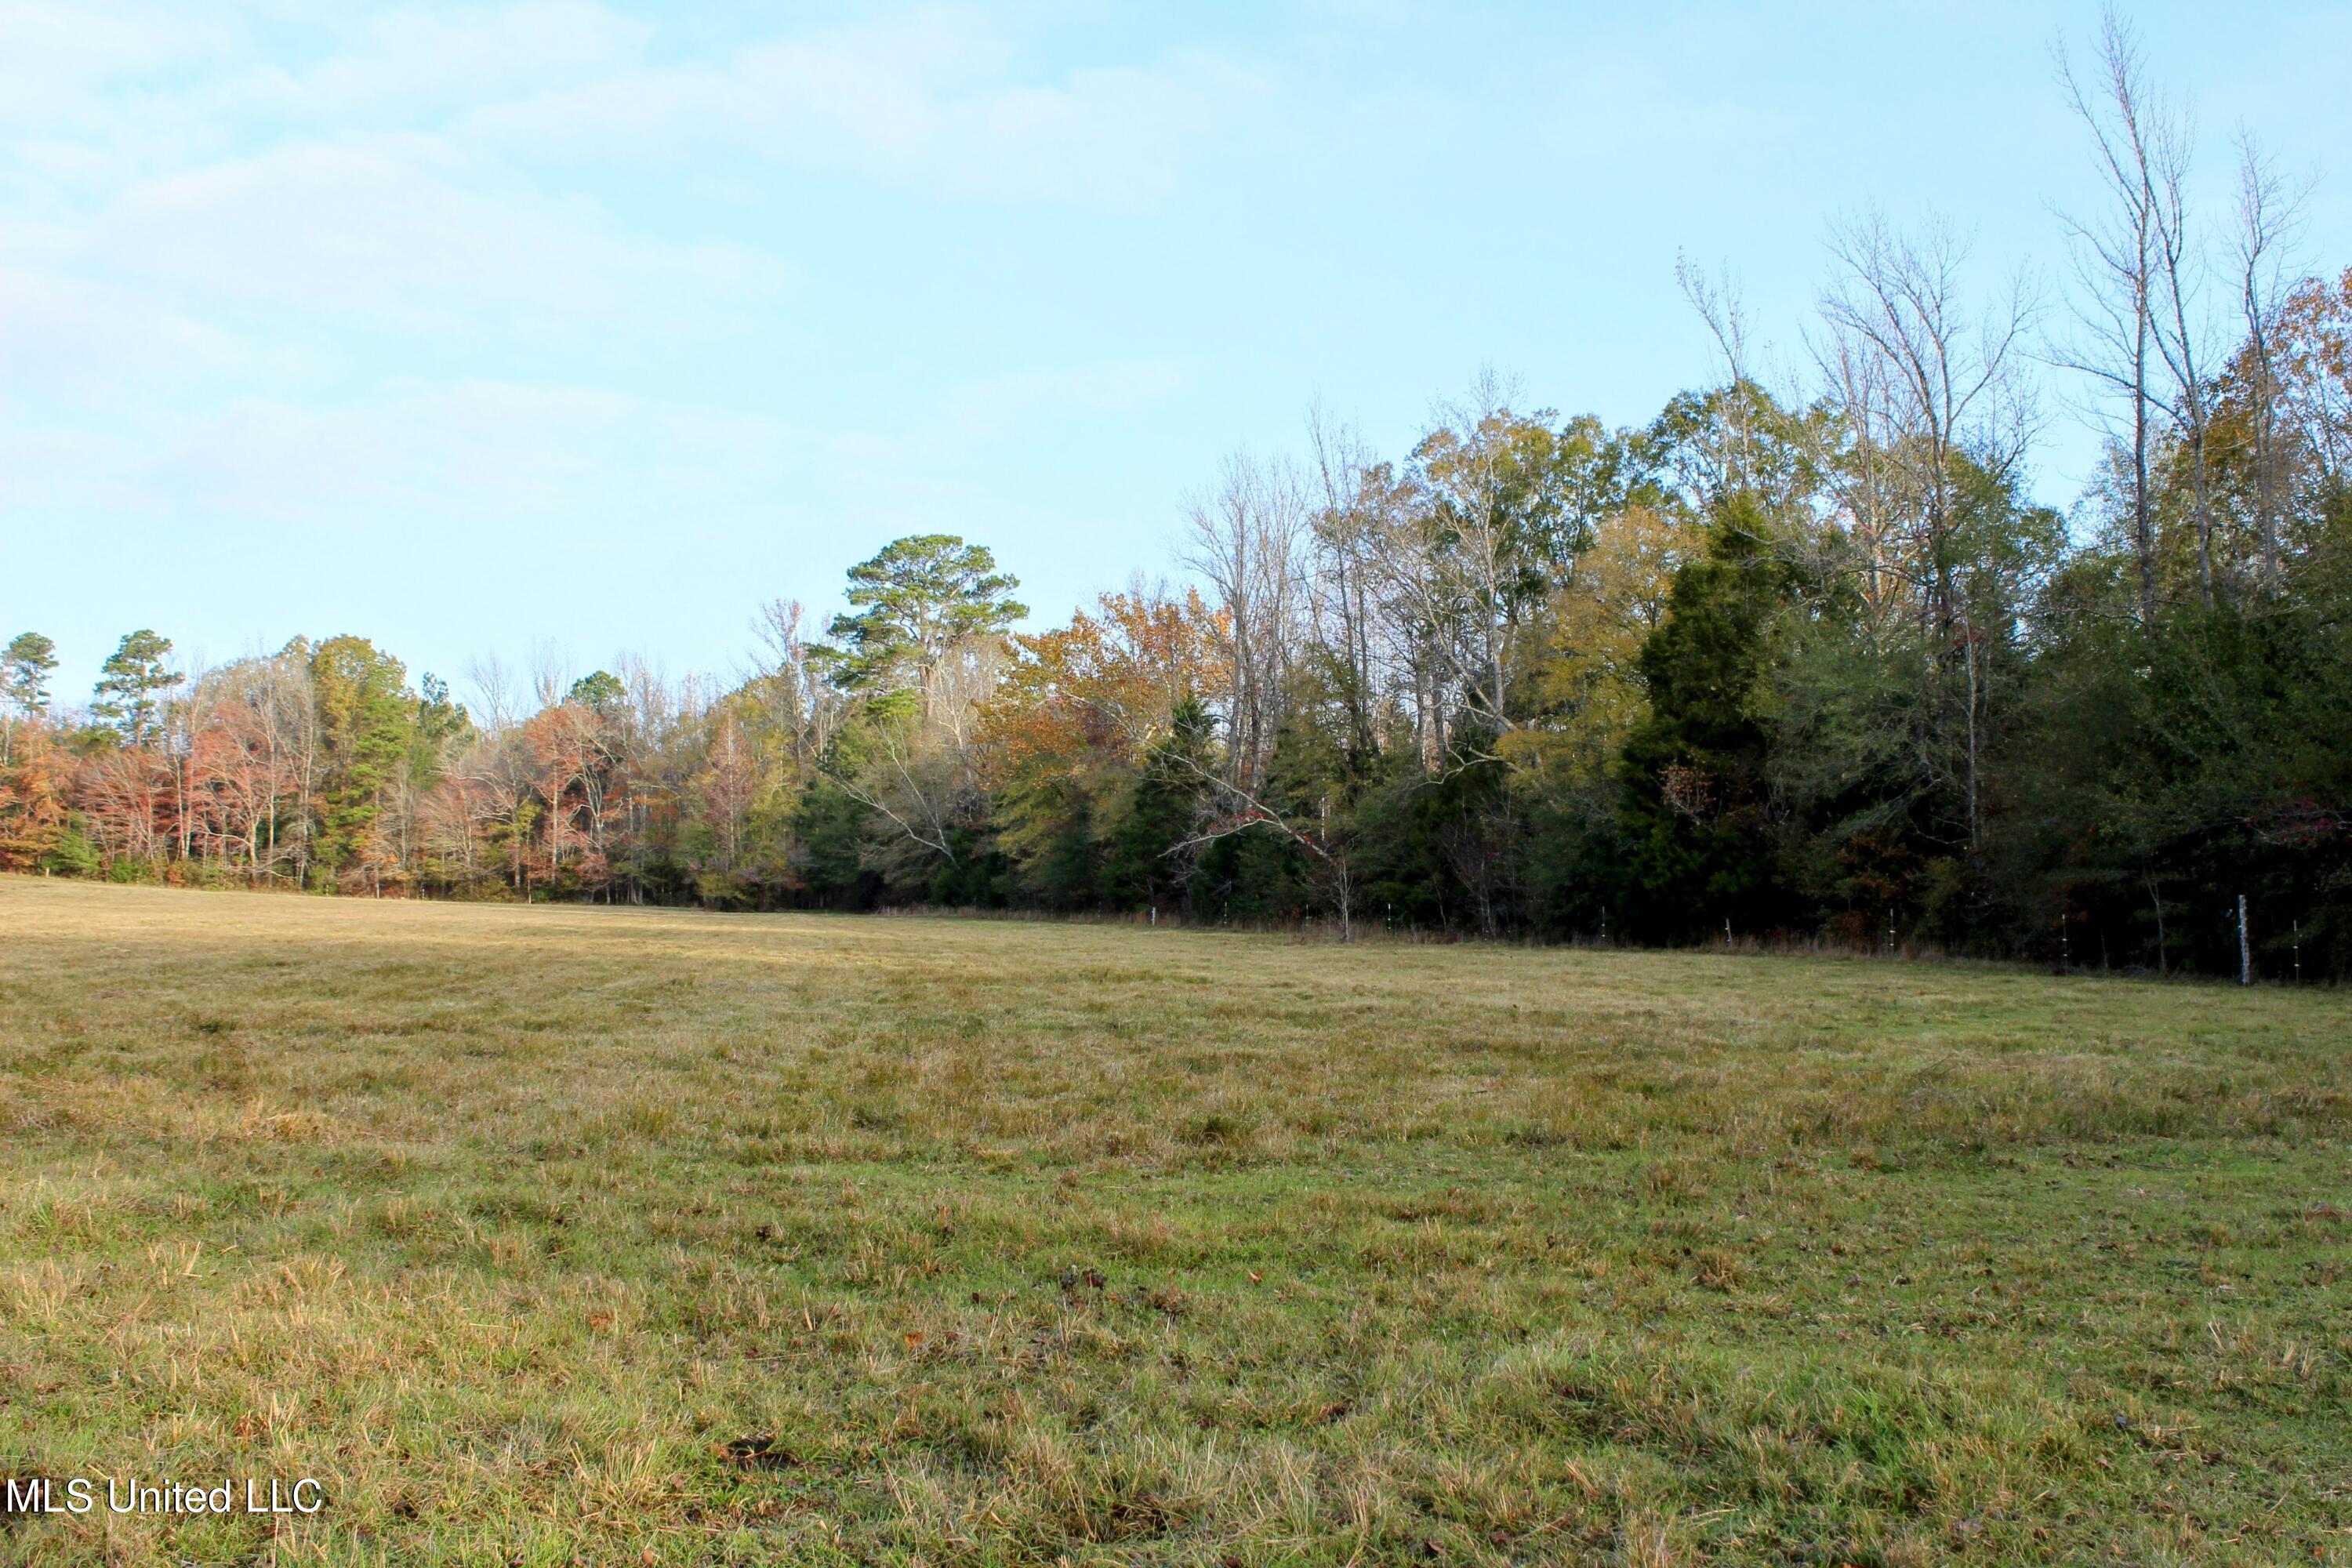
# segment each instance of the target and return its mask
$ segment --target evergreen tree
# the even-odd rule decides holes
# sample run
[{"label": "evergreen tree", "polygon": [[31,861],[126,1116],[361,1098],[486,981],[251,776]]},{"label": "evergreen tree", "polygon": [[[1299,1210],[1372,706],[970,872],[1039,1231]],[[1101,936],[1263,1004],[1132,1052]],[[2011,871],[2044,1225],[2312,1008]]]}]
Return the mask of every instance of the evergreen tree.
[{"label": "evergreen tree", "polygon": [[53,640],[37,632],[24,632],[14,637],[0,654],[0,697],[17,715],[31,716],[45,712],[49,705],[48,681],[58,664]]},{"label": "evergreen tree", "polygon": [[7,766],[14,755],[16,726],[20,719],[35,719],[47,711],[49,704],[47,682],[58,663],[52,640],[39,633],[26,632],[16,635],[0,653],[0,766]]},{"label": "evergreen tree", "polygon": [[1174,852],[1195,832],[1208,791],[1214,721],[1198,699],[1185,698],[1171,712],[1170,731],[1150,745],[1124,810],[1109,835],[1102,879],[1106,897],[1115,908],[1171,908],[1181,900],[1189,868]]},{"label": "evergreen tree", "polygon": [[165,664],[173,644],[150,628],[127,634],[101,668],[91,707],[92,716],[114,731],[125,746],[134,748],[152,743],[162,732],[163,694],[181,683],[183,678]]},{"label": "evergreen tree", "polygon": [[467,708],[452,700],[446,681],[429,672],[421,677],[414,718],[408,764],[410,783],[415,789],[427,790],[443,775],[449,758],[463,748],[475,731]]},{"label": "evergreen tree", "polygon": [[626,702],[627,689],[618,677],[600,668],[572,682],[567,692],[567,700],[590,708],[601,715],[609,717],[619,713]]},{"label": "evergreen tree", "polygon": [[1751,932],[1777,926],[1790,916],[1780,897],[1767,830],[1766,764],[1770,738],[1758,710],[1759,687],[1770,661],[1773,612],[1790,584],[1766,547],[1767,515],[1753,496],[1739,493],[1719,502],[1706,555],[1677,570],[1666,619],[1644,644],[1640,660],[1652,710],[1629,736],[1622,755],[1625,788],[1621,817],[1630,856],[1624,872],[1632,934],[1662,940],[1687,940],[1720,931],[1725,921]]},{"label": "evergreen tree", "polygon": [[849,571],[846,598],[857,613],[836,616],[827,630],[838,646],[827,651],[840,684],[847,688],[894,685],[919,687],[935,664],[955,645],[974,637],[1000,635],[1029,611],[1011,597],[1019,579],[998,572],[991,551],[951,535],[933,534],[901,538]]},{"label": "evergreen tree", "polygon": [[315,858],[331,871],[358,861],[383,808],[385,791],[394,781],[415,739],[417,710],[415,698],[404,688],[404,667],[361,637],[341,636],[322,641],[311,654],[310,669],[319,725],[322,765],[318,788],[320,834]]}]

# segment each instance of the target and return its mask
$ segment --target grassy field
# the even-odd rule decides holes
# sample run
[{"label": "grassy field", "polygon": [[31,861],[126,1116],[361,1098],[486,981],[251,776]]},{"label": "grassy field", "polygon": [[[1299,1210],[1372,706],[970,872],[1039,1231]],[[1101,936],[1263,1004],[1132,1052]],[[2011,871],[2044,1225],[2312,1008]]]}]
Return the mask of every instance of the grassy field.
[{"label": "grassy field", "polygon": [[2352,1563],[2352,998],[1867,961],[1372,945],[1110,927],[333,901],[0,879],[0,1475],[323,1480],[331,1505],[311,1517],[0,1519],[2,1562],[655,1563]]}]

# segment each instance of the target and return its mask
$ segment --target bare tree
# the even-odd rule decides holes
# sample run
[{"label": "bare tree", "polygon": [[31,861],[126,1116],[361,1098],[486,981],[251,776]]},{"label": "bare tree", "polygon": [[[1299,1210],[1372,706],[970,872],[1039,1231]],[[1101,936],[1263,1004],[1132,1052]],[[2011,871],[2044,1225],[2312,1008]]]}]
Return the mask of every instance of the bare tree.
[{"label": "bare tree", "polygon": [[297,795],[300,773],[297,757],[315,726],[306,661],[282,654],[236,662],[206,676],[192,697],[191,790],[194,825],[224,870],[240,856],[251,882],[276,874],[279,858],[278,827],[289,806],[299,815],[308,805]]},{"label": "bare tree", "polygon": [[552,642],[542,642],[532,649],[530,669],[530,689],[538,710],[553,708],[565,700],[573,680],[572,658],[564,649]]},{"label": "bare tree", "polygon": [[[1822,299],[1826,342],[1815,345],[1815,359],[1843,409],[1859,473],[1848,503],[1868,509],[1877,548],[1868,568],[1874,577],[1908,577],[1931,675],[1956,660],[1961,680],[1959,783],[1970,849],[1981,844],[1986,633],[1957,580],[1972,565],[1956,536],[1964,466],[2002,484],[2023,456],[2032,428],[2030,408],[2015,376],[2019,343],[2032,318],[2032,300],[2021,279],[1990,311],[1973,315],[1966,305],[1960,279],[1968,248],[1948,227],[1932,224],[1916,239],[1897,236],[1875,215],[1833,230],[1830,247],[1839,273]],[[1883,546],[1899,517],[1910,535],[1905,549],[1892,552]]]},{"label": "bare tree", "polygon": [[1750,384],[1747,325],[1743,303],[1727,264],[1720,276],[1712,277],[1677,252],[1675,278],[1685,298],[1706,327],[1725,363],[1727,378],[1728,439],[1720,462],[1725,488],[1734,489],[1744,488],[1754,467],[1748,388]]},{"label": "bare tree", "polygon": [[1307,582],[1308,610],[1318,645],[1333,653],[1348,721],[1348,743],[1357,759],[1369,759],[1378,743],[1374,722],[1389,653],[1377,588],[1379,551],[1388,531],[1380,514],[1381,498],[1389,488],[1385,465],[1377,465],[1351,432],[1326,425],[1318,409],[1309,415],[1308,433],[1315,484]]},{"label": "bare tree", "polygon": [[1376,588],[1412,682],[1426,766],[1433,771],[1469,742],[1448,732],[1447,714],[1457,710],[1483,735],[1467,760],[1480,763],[1502,760],[1492,742],[1520,727],[1512,705],[1528,616],[1540,607],[1560,569],[1553,479],[1558,439],[1545,415],[1523,416],[1512,411],[1507,385],[1490,373],[1482,375],[1467,402],[1444,406],[1438,426],[1417,447],[1411,474],[1384,502],[1364,509],[1382,532],[1369,555]]},{"label": "bare tree", "polygon": [[2097,216],[2063,217],[2074,247],[2076,332],[2052,353],[2056,363],[2088,375],[2112,396],[2125,399],[2128,410],[2132,533],[2137,571],[2140,621],[2144,630],[2153,630],[2158,601],[2153,504],[2148,475],[2158,316],[2166,222],[2159,214],[2158,171],[2176,159],[2167,145],[2168,121],[2152,105],[2139,48],[2127,26],[2111,10],[2104,13],[2092,78],[2085,80],[2062,51],[2059,76],[2070,106],[2092,134],[2098,171],[2109,196],[2108,209]]},{"label": "bare tree", "polygon": [[733,872],[741,859],[744,823],[757,784],[757,768],[750,739],[732,710],[720,711],[707,743],[707,763],[698,780],[698,793],[718,837],[721,871]]},{"label": "bare tree", "polygon": [[944,647],[923,671],[924,685],[911,705],[905,691],[878,693],[866,700],[869,752],[858,767],[826,767],[826,775],[853,798],[889,822],[903,840],[951,864],[961,864],[954,836],[983,816],[986,799],[981,774],[980,712],[996,691],[1011,657],[1003,637],[968,637]]},{"label": "bare tree", "polygon": [[1919,531],[1917,556],[1930,587],[1924,611],[1931,626],[1948,626],[1955,613],[1953,533],[1960,459],[1966,458],[1998,481],[2007,479],[2023,455],[2031,431],[2030,411],[2015,375],[2019,342],[2032,321],[2032,301],[2021,278],[2012,284],[2005,300],[1981,317],[1969,313],[1960,282],[1969,247],[1949,227],[1932,223],[1916,238],[1898,236],[1876,214],[1833,229],[1829,246],[1839,274],[1821,300],[1831,346],[1815,353],[1835,387],[1864,400],[1860,415],[1885,437],[1884,450],[1907,479]]},{"label": "bare tree", "polygon": [[755,628],[767,655],[760,669],[772,719],[792,735],[794,763],[803,771],[813,768],[837,727],[845,709],[839,692],[811,656],[815,645],[808,637],[806,615],[801,602],[777,599],[763,606]]},{"label": "bare tree", "polygon": [[2160,403],[2190,457],[2192,516],[2196,535],[2200,596],[2210,610],[2216,596],[2210,467],[2210,365],[2216,354],[2201,298],[2205,257],[2193,231],[2186,190],[2192,137],[2186,115],[2152,100],[2140,107],[2137,118],[2147,131],[2141,141],[2144,182],[2152,193],[2160,307],[2155,317],[2154,342],[2168,374],[2168,389]]},{"label": "bare tree", "polygon": [[468,661],[464,673],[476,692],[476,706],[488,730],[501,730],[518,721],[522,717],[517,677],[495,653]]},{"label": "bare tree", "polygon": [[1906,614],[1915,615],[1926,605],[1925,595],[1913,593],[1918,580],[1907,551],[1911,542],[1905,517],[1905,489],[1893,452],[1898,442],[1886,362],[1873,347],[1851,334],[1832,333],[1814,347],[1816,364],[1837,419],[1822,432],[1833,445],[1820,466],[1834,500],[1863,609],[1860,628],[1869,647],[1880,648]]},{"label": "bare tree", "polygon": [[2245,335],[2245,373],[2260,577],[2263,594],[2276,595],[2281,586],[2279,529],[2287,448],[2278,427],[2283,389],[2275,339],[2288,295],[2286,248],[2295,225],[2301,193],[2288,189],[2249,133],[2240,135],[2241,162],[2235,254],[2239,302]]},{"label": "bare tree", "polygon": [[467,665],[467,676],[476,689],[482,722],[480,736],[465,761],[460,773],[468,785],[468,810],[486,828],[497,825],[507,839],[508,881],[518,893],[529,889],[529,872],[526,850],[532,810],[536,767],[520,727],[522,696],[517,678],[494,654]]},{"label": "bare tree", "polygon": [[268,860],[274,871],[282,856],[292,858],[296,885],[306,885],[313,842],[312,809],[322,742],[307,644],[298,639],[268,661],[263,700],[272,790],[291,799],[294,809],[284,836],[274,813],[269,826]]},{"label": "bare tree", "polygon": [[1230,684],[1227,697],[1228,763],[1235,783],[1255,789],[1273,746],[1288,691],[1290,666],[1304,629],[1305,595],[1301,552],[1307,532],[1307,510],[1297,480],[1286,468],[1238,456],[1230,459],[1219,491],[1192,507],[1186,564],[1208,582],[1224,616]]}]

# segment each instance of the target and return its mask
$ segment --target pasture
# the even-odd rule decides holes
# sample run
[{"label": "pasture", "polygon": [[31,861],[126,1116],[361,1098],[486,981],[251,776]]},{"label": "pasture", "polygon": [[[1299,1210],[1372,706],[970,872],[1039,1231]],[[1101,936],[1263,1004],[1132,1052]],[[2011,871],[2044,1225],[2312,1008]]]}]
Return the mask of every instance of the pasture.
[{"label": "pasture", "polygon": [[2352,1003],[2341,994],[2148,983],[1886,961],[1360,943],[1114,926],[331,900],[0,879],[0,1475],[320,1480],[320,1514],[0,1518],[0,1563],[2352,1563]]}]

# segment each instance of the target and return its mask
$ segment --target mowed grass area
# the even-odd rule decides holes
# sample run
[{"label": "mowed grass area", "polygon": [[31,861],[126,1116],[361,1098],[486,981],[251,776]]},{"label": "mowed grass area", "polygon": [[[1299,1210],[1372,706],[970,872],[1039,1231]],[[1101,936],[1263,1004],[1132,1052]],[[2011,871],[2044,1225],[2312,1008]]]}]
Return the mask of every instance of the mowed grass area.
[{"label": "mowed grass area", "polygon": [[0,1473],[324,1479],[332,1502],[314,1521],[115,1517],[0,1521],[0,1562],[777,1563],[2352,1563],[2352,998],[1868,961],[1363,944],[1114,927],[341,901],[2,879],[0,904]]}]

